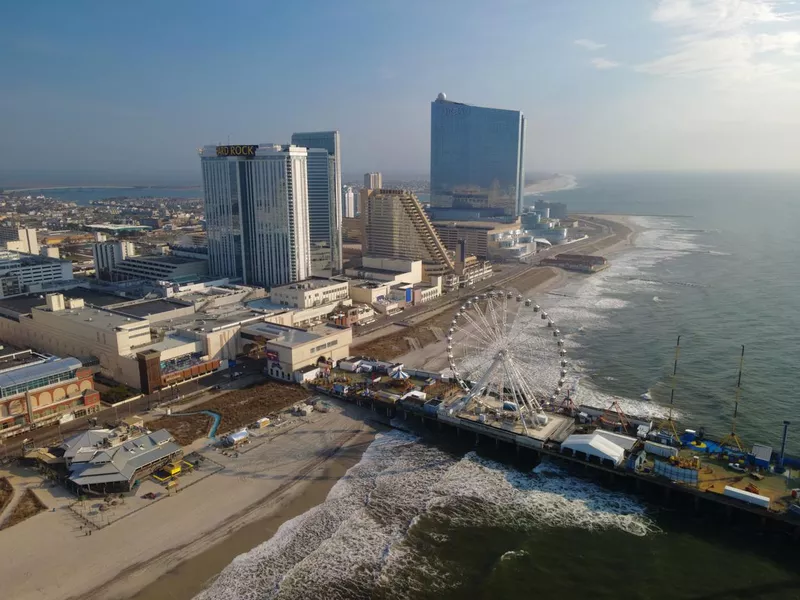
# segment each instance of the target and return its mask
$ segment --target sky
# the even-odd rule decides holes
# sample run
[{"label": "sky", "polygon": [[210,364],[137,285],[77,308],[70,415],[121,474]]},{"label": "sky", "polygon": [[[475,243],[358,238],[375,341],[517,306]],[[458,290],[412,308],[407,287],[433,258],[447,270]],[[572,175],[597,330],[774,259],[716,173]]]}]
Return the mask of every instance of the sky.
[{"label": "sky", "polygon": [[1,3],[0,54],[0,173],[101,174],[133,181],[179,176],[199,179],[198,146],[217,143],[288,142],[293,131],[340,130],[342,142],[342,169],[347,175],[369,171],[428,177],[430,104],[441,91],[454,101],[523,111],[528,121],[526,167],[529,172],[562,172],[684,170],[800,170],[800,2],[785,0],[388,0],[217,1],[189,0],[120,2],[41,0]]}]

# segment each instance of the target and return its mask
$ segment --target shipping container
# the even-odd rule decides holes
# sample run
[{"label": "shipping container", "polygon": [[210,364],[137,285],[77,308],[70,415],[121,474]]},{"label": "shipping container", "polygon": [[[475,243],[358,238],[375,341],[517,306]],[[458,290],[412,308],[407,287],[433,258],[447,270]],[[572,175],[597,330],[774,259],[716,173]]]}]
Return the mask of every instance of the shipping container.
[{"label": "shipping container", "polygon": [[678,449],[674,447],[650,441],[645,441],[644,446],[645,452],[667,458],[679,455],[678,454]]},{"label": "shipping container", "polygon": [[770,505],[770,499],[769,497],[749,492],[728,486],[724,487],[724,495],[741,501],[768,509]]}]

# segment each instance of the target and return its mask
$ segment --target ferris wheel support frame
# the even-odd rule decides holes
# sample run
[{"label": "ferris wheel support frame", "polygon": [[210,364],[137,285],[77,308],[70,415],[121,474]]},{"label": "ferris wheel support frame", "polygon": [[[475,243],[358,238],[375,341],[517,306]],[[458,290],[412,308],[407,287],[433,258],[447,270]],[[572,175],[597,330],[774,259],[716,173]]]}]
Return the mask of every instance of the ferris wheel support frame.
[{"label": "ferris wheel support frame", "polygon": [[[522,295],[516,295],[516,301],[520,305],[509,326],[508,318],[509,302],[514,296],[510,291],[498,291],[467,299],[455,314],[447,336],[448,344],[447,349],[450,366],[457,383],[467,393],[449,408],[460,411],[473,400],[480,402],[481,397],[492,396],[502,403],[512,399],[526,433],[529,425],[538,426],[546,422],[543,403],[538,400],[528,380],[530,373],[522,373],[514,358],[517,347],[527,337],[520,337],[524,323],[515,328],[522,309],[532,307],[534,315],[538,313],[557,342],[560,358],[560,374],[554,394],[550,396],[551,404],[555,402],[565,382],[566,366],[564,343],[560,331],[548,314],[530,299],[523,300]],[[492,347],[500,347],[496,354],[472,365],[471,371],[485,369],[476,383],[472,383],[456,364],[453,344],[478,351],[485,347],[488,353]],[[464,337],[460,342],[453,339],[458,332]],[[459,318],[464,319],[465,327],[458,327]],[[476,356],[464,356],[465,361]],[[487,301],[482,309],[480,301]]]}]

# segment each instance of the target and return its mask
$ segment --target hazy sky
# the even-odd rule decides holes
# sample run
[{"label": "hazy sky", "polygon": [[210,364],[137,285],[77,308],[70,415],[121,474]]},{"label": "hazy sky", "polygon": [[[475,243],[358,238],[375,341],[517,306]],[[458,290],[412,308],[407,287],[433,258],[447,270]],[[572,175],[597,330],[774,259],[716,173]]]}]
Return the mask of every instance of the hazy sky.
[{"label": "hazy sky", "polygon": [[340,129],[345,173],[373,171],[428,173],[430,104],[440,90],[456,101],[522,110],[528,118],[527,169],[539,171],[690,169],[800,169],[800,2],[763,0],[383,0],[128,1],[39,0],[2,3],[0,49],[0,169],[105,171],[137,175],[200,172],[195,148],[210,142],[287,142],[293,130]]}]

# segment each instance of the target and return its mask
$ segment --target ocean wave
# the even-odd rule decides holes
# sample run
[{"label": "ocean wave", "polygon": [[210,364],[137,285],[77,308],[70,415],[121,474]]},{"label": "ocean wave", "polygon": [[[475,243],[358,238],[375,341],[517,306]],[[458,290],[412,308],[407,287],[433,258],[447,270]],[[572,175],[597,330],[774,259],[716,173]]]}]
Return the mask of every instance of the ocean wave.
[{"label": "ocean wave", "polygon": [[[602,391],[583,378],[580,385],[575,387],[576,391],[573,397],[575,403],[603,409],[609,408],[613,402],[617,402],[624,413],[631,416],[637,416],[652,419],[666,418],[669,413],[669,407],[660,405],[653,401],[647,401],[636,398],[623,397]],[[673,418],[679,420],[684,417],[683,412],[673,408]]]},{"label": "ocean wave", "polygon": [[543,463],[531,473],[523,473],[471,452],[460,458],[419,442],[414,436],[394,431],[378,435],[359,462],[334,487],[323,504],[282,525],[270,540],[235,559],[197,599],[204,600],[295,598],[321,597],[335,599],[374,596],[401,598],[454,588],[460,584],[456,573],[449,573],[430,550],[446,545],[450,538],[434,525],[445,524],[447,528],[484,526],[497,528],[510,527],[522,531],[545,527],[575,527],[593,530],[614,529],[641,536],[657,530],[642,506],[631,497],[606,490],[594,484],[569,476],[556,465]]}]

